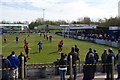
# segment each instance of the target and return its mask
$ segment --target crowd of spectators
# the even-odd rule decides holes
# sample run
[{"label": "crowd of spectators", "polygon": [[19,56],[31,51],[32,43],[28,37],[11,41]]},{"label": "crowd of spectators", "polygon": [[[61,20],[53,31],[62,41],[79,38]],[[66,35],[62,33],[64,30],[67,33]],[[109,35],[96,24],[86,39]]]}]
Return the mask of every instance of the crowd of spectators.
[{"label": "crowd of spectators", "polygon": [[[103,66],[102,73],[106,73],[106,79],[104,80],[111,80],[112,78],[112,64],[111,66],[112,62],[112,57],[114,58],[114,62],[117,63],[118,78],[116,79],[119,80],[120,78],[120,50],[118,50],[118,53],[115,57],[115,54],[113,50],[111,48],[107,50],[108,49],[104,49],[103,53],[102,53],[101,57],[100,56],[99,58],[99,56],[96,49],[93,50],[92,48],[89,48],[89,50],[87,54],[86,55],[85,60],[85,64],[94,64],[92,65],[84,65],[83,67],[83,71],[84,77],[83,75],[83,80],[93,80],[95,77],[95,73],[97,68],[95,67],[97,67],[96,64],[98,63],[99,59],[100,58],[101,58],[101,60],[104,65]],[[69,66],[70,62],[70,55],[72,55],[72,61],[73,69],[72,67],[73,71],[73,76],[74,74],[73,80],[76,80],[77,79],[77,75],[76,71],[77,73],[76,65],[80,59],[79,54],[76,52],[74,46],[73,48],[72,46],[71,51],[72,52],[68,53],[67,59],[65,59],[65,54],[63,53],[61,53],[61,59],[57,61],[58,63],[58,65],[64,65],[68,64]],[[60,76],[61,80],[66,80],[65,78],[67,71],[68,73],[70,69],[68,65],[68,67],[64,66],[65,67],[61,66],[60,66],[58,70],[60,71]],[[61,70],[64,70],[62,73]],[[61,61],[62,59],[62,63]]]},{"label": "crowd of spectators", "polygon": [[[21,60],[23,56],[24,58],[24,66],[26,61],[27,63],[27,61],[26,57],[25,57],[23,52],[20,52],[20,55],[17,57],[15,52],[13,50],[10,55],[9,55],[6,60],[3,56],[4,55],[0,55],[0,58],[2,62],[2,80],[7,80],[11,79],[14,80],[18,80],[18,78],[21,78],[21,65],[22,67],[21,62],[22,64]],[[58,60],[57,61],[57,65],[59,65],[59,67],[57,68],[59,72],[58,72],[60,75],[60,79],[62,80],[66,80],[66,73],[69,73],[70,69],[70,67],[68,66],[64,66],[66,65],[70,65],[70,56],[72,56],[72,62],[73,76],[74,74],[73,80],[77,80],[77,69],[76,69],[78,61],[79,61],[79,64],[80,63],[79,59],[80,61],[80,51],[76,44],[75,47],[72,47],[70,53],[68,53],[68,55],[64,53],[60,53],[61,55],[60,59]],[[89,48],[89,50],[86,54],[85,60],[85,64],[94,64],[92,65],[84,65],[83,67],[83,71],[84,77],[83,75],[83,80],[90,80],[94,79],[96,70],[96,65],[98,62],[100,57],[99,56],[96,49]],[[112,57],[114,57],[114,62],[118,63],[117,64],[118,77],[117,79],[119,80],[120,78],[120,50],[118,50],[118,53],[115,57],[115,54],[113,50],[111,49],[104,49],[102,56],[101,54],[101,59],[103,64],[112,63]],[[101,72],[106,73],[106,80],[108,80],[112,79],[112,65],[103,65],[103,71]]]},{"label": "crowd of spectators", "polygon": [[98,39],[108,40],[112,41],[116,41],[120,40],[120,35],[119,37],[111,36],[107,34],[80,34],[80,36],[85,37]]},{"label": "crowd of spectators", "polygon": [[20,79],[22,74],[21,71],[22,61],[22,57],[24,57],[24,66],[26,61],[27,63],[26,57],[25,57],[23,52],[20,52],[20,54],[17,58],[16,53],[17,52],[13,51],[11,53],[7,58],[6,60],[3,55],[0,55],[0,61],[3,61],[1,63],[3,64],[1,65],[3,70],[2,71],[2,79],[0,80],[18,80],[19,77]]},{"label": "crowd of spectators", "polygon": [[88,38],[101,39],[111,41],[116,41],[114,42],[119,41],[120,41],[120,35],[115,36],[117,35],[111,35],[104,33],[85,33],[77,32],[79,33],[73,32],[69,32],[67,33],[66,31],[65,35],[69,35],[71,37],[76,38],[76,36],[80,36],[83,37],[90,39]]}]

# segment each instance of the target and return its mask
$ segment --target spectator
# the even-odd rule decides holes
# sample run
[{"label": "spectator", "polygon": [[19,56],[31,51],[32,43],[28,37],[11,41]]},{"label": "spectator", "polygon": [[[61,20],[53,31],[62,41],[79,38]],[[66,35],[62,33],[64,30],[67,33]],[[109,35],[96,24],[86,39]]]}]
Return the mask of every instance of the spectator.
[{"label": "spectator", "polygon": [[98,52],[97,54],[96,49],[94,49],[94,53],[95,65],[93,65],[93,72],[94,70],[92,79],[94,79],[96,70],[97,65],[96,67],[96,65],[98,61],[99,57]]},{"label": "spectator", "polygon": [[[80,55],[79,48],[78,49],[77,45],[75,45],[75,51],[78,55],[79,56]],[[79,58],[79,63],[77,64],[80,64],[80,60]],[[79,65],[79,69],[80,71],[80,67]]]},{"label": "spectator", "polygon": [[75,66],[73,66],[74,78],[74,80],[76,80],[76,75],[77,75],[76,71],[76,67],[77,60],[79,60],[78,54],[76,53],[74,47],[73,48],[72,46],[71,51],[68,55],[68,65],[70,62],[70,55],[72,55],[72,65],[75,65]]},{"label": "spectator", "polygon": [[12,56],[12,52],[8,57],[7,55],[7,59],[8,59]]},{"label": "spectator", "polygon": [[87,61],[89,57],[90,52],[91,53],[95,54],[92,52],[92,48],[89,48],[89,50],[87,54],[86,55],[85,61]]},{"label": "spectator", "polygon": [[120,50],[119,48],[118,53],[116,56],[117,64],[117,69],[118,75],[117,80],[120,80]]},{"label": "spectator", "polygon": [[[86,56],[85,62],[86,61],[89,59],[89,54],[93,54],[94,55],[95,63],[95,65],[98,61],[99,57],[97,53],[96,54],[96,50],[95,49],[93,53],[92,48],[89,48],[89,50]],[[96,65],[93,66],[94,71],[92,77],[92,79],[94,79],[94,75],[96,74],[94,74],[96,70]]]},{"label": "spectator", "polygon": [[[8,68],[11,68],[11,64],[9,60],[4,58],[3,55],[0,55],[0,61],[2,61],[1,64],[0,68],[1,67],[3,67],[1,68],[6,70],[3,70],[2,71],[2,79],[0,80],[9,80],[10,73],[10,69]],[[5,68],[6,68],[7,69],[5,69]]]},{"label": "spectator", "polygon": [[67,60],[66,62],[64,53],[61,53],[61,58],[59,62],[60,68],[59,66],[60,76],[60,80],[67,80],[65,79],[67,68],[66,66],[63,66],[67,64]]},{"label": "spectator", "polygon": [[94,49],[94,57],[96,61],[95,63],[97,63],[98,62],[99,56],[97,52],[96,53],[96,49]]},{"label": "spectator", "polygon": [[[107,75],[105,80],[113,79],[112,78],[112,65],[106,65],[106,71]],[[106,63],[112,63],[112,57],[116,58],[115,57],[115,56],[112,50],[113,49],[108,49],[108,54],[107,58]]]},{"label": "spectator", "polygon": [[[108,55],[107,52],[107,50],[105,48],[104,51],[101,57],[102,63],[105,64],[106,64],[106,60]],[[106,71],[106,65],[103,65],[103,71],[101,72],[105,73]]]},{"label": "spectator", "polygon": [[79,56],[79,48],[78,49],[77,45],[75,45],[75,52],[77,52]]},{"label": "spectator", "polygon": [[20,63],[18,57],[17,57],[15,52],[13,51],[12,50],[12,54],[9,58],[10,63],[11,61],[12,68],[11,66],[10,78],[13,79],[18,80],[18,68]]},{"label": "spectator", "polygon": [[[86,65],[83,67],[83,71],[84,75],[83,80],[92,80],[94,71],[94,70],[93,66],[95,65]],[[93,53],[89,53],[87,60],[86,58],[85,64],[94,64],[95,63],[94,54]]]},{"label": "spectator", "polygon": [[27,62],[26,58],[23,52],[20,52],[20,56],[19,54],[18,58],[20,62],[19,71],[19,76],[21,79],[22,75],[21,71],[22,69],[22,56],[24,59],[24,78],[25,76],[25,64],[26,66],[25,62]]},{"label": "spectator", "polygon": [[120,37],[119,35],[118,42],[119,44],[120,42]]},{"label": "spectator", "polygon": [[54,62],[55,66],[56,66],[55,69],[55,75],[59,75],[59,67],[57,67],[59,64],[59,60],[61,59],[56,59],[58,60]]},{"label": "spectator", "polygon": [[67,60],[67,54],[65,54],[65,60]]}]

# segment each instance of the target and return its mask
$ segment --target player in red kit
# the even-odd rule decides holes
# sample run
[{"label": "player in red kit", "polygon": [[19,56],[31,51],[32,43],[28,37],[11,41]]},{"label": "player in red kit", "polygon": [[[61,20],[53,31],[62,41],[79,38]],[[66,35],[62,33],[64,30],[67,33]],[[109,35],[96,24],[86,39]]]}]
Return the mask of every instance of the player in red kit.
[{"label": "player in red kit", "polygon": [[64,44],[62,39],[58,44],[58,52],[61,52],[62,50],[63,44]]},{"label": "player in red kit", "polygon": [[6,36],[4,36],[4,43],[6,43]]},{"label": "player in red kit", "polygon": [[30,46],[28,44],[27,42],[24,46],[24,49],[26,54],[26,58],[30,59],[28,58],[30,58],[29,55],[29,49],[32,49],[28,47]]}]

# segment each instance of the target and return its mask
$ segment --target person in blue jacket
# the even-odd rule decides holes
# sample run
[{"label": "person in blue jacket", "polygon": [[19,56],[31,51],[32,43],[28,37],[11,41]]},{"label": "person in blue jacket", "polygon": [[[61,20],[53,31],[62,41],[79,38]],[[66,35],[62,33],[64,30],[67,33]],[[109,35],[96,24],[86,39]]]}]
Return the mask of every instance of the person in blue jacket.
[{"label": "person in blue jacket", "polygon": [[18,68],[20,64],[18,57],[17,57],[15,52],[13,51],[12,50],[11,56],[8,58],[11,64],[10,79],[11,78],[12,79],[16,79],[14,80],[18,79]]}]

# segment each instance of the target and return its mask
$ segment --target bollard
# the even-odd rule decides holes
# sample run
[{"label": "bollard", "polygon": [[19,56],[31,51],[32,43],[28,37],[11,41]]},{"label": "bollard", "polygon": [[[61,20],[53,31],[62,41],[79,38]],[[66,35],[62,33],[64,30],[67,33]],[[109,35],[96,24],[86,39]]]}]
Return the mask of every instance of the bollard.
[{"label": "bollard", "polygon": [[21,72],[21,80],[24,80],[24,57],[22,57],[22,61]]},{"label": "bollard", "polygon": [[114,80],[114,57],[112,57],[112,80]]},{"label": "bollard", "polygon": [[79,62],[79,74],[81,72],[80,67],[80,59]]},{"label": "bollard", "polygon": [[73,73],[72,68],[72,55],[70,55],[70,75],[69,80],[73,80],[73,78],[72,71]]}]

